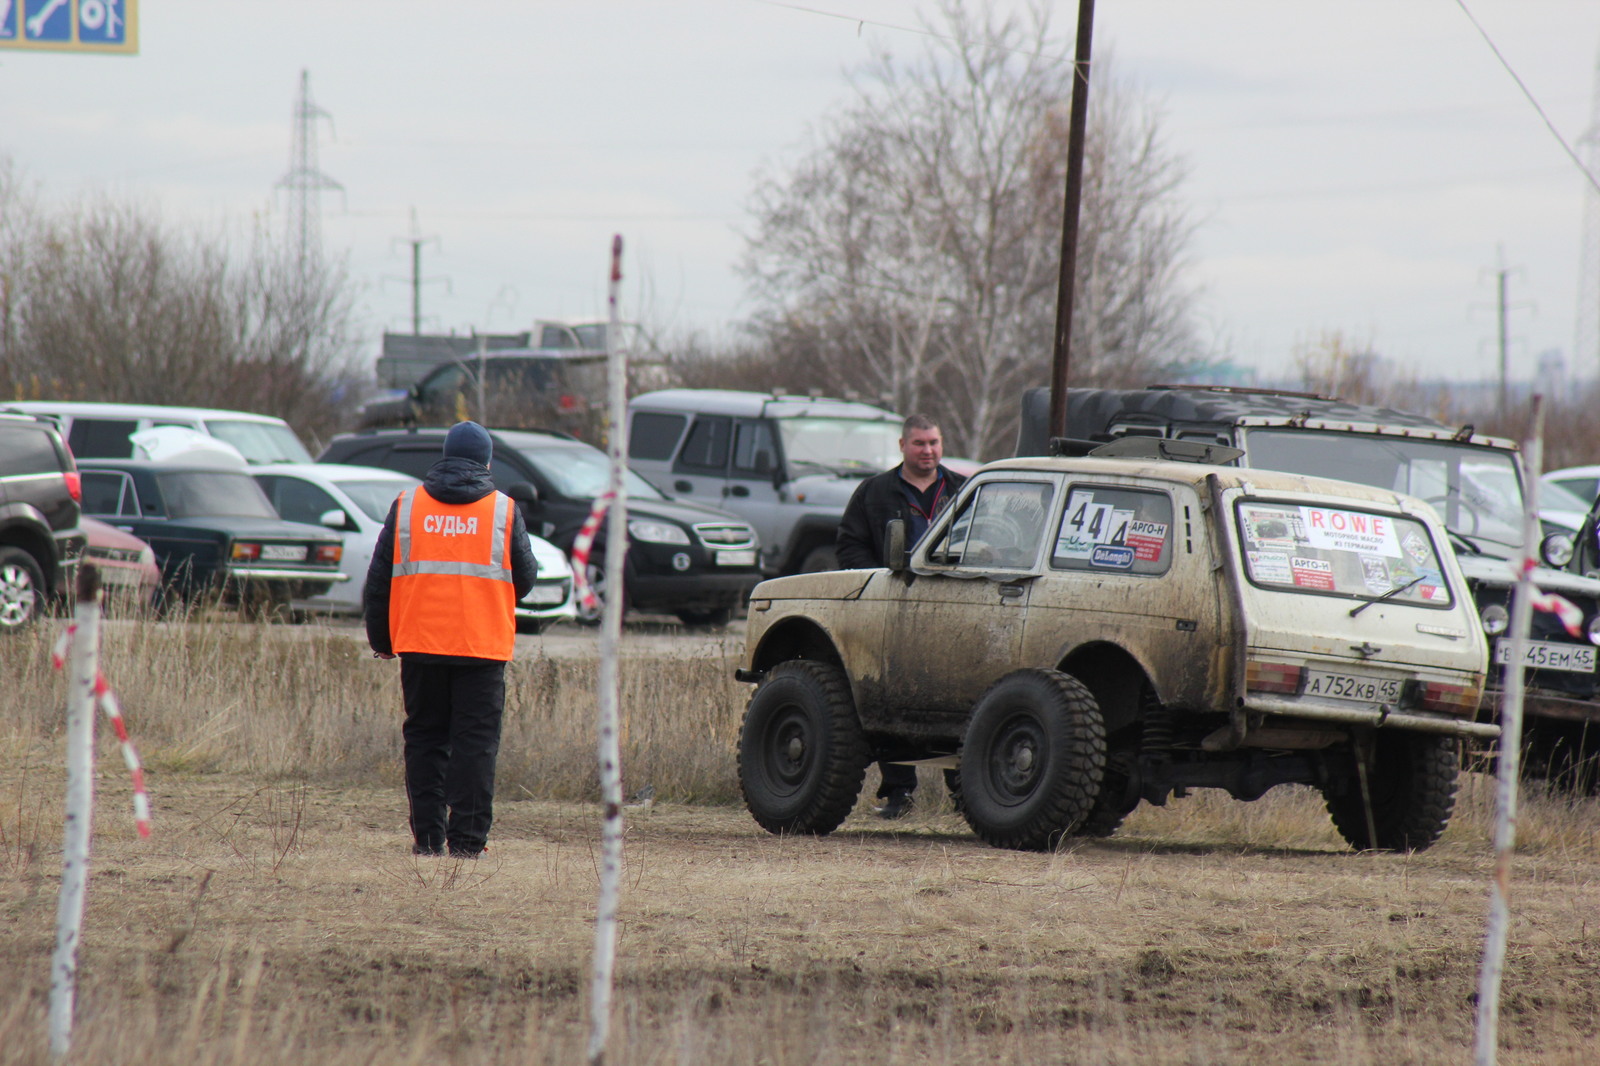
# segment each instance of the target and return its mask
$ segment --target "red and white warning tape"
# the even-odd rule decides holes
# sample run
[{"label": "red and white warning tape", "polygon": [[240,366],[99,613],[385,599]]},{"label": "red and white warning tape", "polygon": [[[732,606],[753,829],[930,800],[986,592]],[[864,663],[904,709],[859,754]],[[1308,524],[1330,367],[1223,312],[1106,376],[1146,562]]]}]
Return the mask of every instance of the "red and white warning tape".
[{"label": "red and white warning tape", "polygon": [[[134,814],[139,835],[144,838],[151,836],[151,813],[141,763],[127,731],[118,700],[103,675],[97,671],[94,686],[95,702],[110,720],[119,740],[123,757],[132,777]],[[52,664],[56,670],[64,670],[71,641],[76,632],[77,624],[68,624],[52,649]]]},{"label": "red and white warning tape", "polygon": [[[1542,592],[1535,587],[1536,596],[1530,602],[1534,610],[1554,614],[1571,636],[1576,637],[1582,635],[1583,610],[1559,594]],[[1532,571],[1540,565],[1533,558],[1524,558],[1523,563],[1524,572]],[[1517,576],[1515,564],[1511,567],[1513,576]]]},{"label": "red and white warning tape", "polygon": [[599,608],[599,600],[588,580],[588,563],[594,539],[615,494],[609,491],[597,496],[590,514],[574,539],[571,555],[571,562],[574,574],[574,584],[579,602],[587,611]]}]

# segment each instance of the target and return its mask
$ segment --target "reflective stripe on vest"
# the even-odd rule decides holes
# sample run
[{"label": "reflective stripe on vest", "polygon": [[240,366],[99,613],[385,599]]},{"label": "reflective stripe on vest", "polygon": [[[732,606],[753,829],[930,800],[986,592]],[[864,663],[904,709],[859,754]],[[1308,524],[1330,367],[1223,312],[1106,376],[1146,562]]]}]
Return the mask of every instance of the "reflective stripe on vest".
[{"label": "reflective stripe on vest", "polygon": [[394,651],[504,660],[511,659],[515,644],[514,585],[508,546],[514,519],[510,498],[498,492],[467,505],[441,504],[419,487],[401,493],[397,511],[391,589],[390,629]]}]

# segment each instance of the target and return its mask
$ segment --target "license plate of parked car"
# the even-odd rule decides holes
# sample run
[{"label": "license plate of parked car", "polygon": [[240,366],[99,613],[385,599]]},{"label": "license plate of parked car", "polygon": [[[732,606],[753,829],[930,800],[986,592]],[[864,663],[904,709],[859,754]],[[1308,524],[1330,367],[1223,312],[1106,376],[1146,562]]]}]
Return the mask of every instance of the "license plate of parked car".
[{"label": "license plate of parked car", "polygon": [[753,566],[756,562],[756,551],[752,548],[742,550],[733,550],[717,551],[716,556],[717,566]]},{"label": "license plate of parked car", "polygon": [[1403,682],[1399,679],[1384,679],[1328,672],[1309,674],[1303,693],[1308,696],[1342,699],[1373,703],[1394,703],[1399,701]]},{"label": "license plate of parked car", "polygon": [[262,545],[260,556],[262,560],[285,561],[304,561],[306,554],[306,548],[302,545],[269,545]]},{"label": "license plate of parked car", "polygon": [[[1594,672],[1596,663],[1596,648],[1589,646],[1538,641],[1529,641],[1524,649],[1523,662],[1525,667],[1572,672]],[[1501,665],[1511,662],[1511,641],[1502,638],[1495,643],[1495,661]]]},{"label": "license plate of parked car", "polygon": [[562,603],[566,596],[565,590],[557,584],[547,586],[536,586],[522,599],[523,604],[544,605],[554,605]]}]

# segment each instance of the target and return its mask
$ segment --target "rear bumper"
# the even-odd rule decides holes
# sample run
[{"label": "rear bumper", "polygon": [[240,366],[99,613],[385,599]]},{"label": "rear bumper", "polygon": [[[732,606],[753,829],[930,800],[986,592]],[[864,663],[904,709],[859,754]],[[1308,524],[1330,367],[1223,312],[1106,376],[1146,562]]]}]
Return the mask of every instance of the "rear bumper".
[{"label": "rear bumper", "polygon": [[1284,700],[1251,695],[1243,702],[1245,712],[1277,715],[1295,719],[1435,733],[1491,739],[1500,736],[1500,726],[1405,710],[1396,710],[1387,706],[1353,703],[1348,705],[1300,700]]}]

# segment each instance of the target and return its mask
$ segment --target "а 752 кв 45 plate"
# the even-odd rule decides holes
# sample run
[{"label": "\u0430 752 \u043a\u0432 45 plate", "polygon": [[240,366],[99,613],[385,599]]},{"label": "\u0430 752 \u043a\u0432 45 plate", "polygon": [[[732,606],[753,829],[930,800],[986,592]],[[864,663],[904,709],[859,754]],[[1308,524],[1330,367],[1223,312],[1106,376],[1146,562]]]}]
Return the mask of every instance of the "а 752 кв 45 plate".
[{"label": "\u0430 752 \u043a\u0432 45 plate", "polygon": [[[1561,671],[1589,673],[1595,671],[1596,653],[1595,647],[1550,642],[1530,641],[1525,648],[1523,662],[1526,667]],[[1496,642],[1494,659],[1498,664],[1510,663],[1511,649],[1509,640],[1501,639]]]},{"label": "\u0430 752 \u043a\u0432 45 plate", "polygon": [[1395,703],[1401,698],[1402,682],[1398,679],[1385,679],[1324,672],[1311,674],[1307,679],[1303,694],[1309,696],[1344,699],[1373,703]]}]

